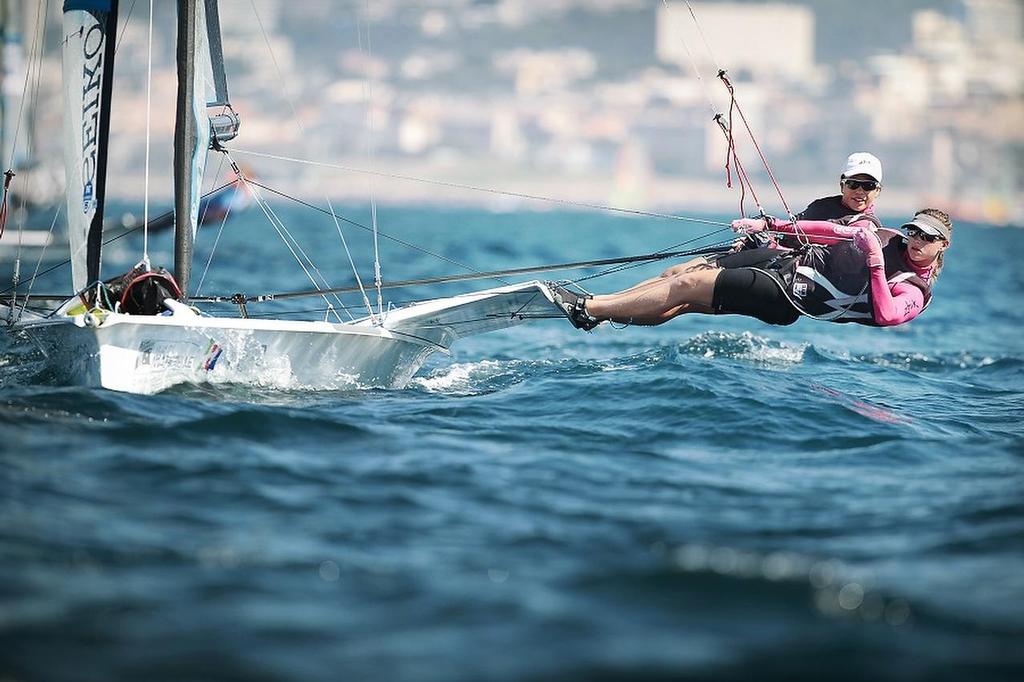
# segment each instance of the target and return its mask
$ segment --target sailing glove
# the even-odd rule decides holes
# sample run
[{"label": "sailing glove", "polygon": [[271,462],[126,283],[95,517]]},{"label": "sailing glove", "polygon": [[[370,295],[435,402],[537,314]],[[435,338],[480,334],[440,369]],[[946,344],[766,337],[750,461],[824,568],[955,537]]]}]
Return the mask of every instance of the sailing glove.
[{"label": "sailing glove", "polygon": [[869,268],[884,268],[884,258],[881,244],[874,231],[867,227],[862,227],[854,233],[853,238],[854,245],[866,255],[866,262]]}]

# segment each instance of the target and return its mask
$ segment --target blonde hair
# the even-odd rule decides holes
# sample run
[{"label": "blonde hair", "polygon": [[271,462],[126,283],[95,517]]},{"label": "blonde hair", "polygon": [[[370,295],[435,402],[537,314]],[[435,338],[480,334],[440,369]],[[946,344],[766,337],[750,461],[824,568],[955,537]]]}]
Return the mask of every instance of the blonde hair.
[{"label": "blonde hair", "polygon": [[[940,221],[947,227],[950,237],[946,241],[950,244],[953,228],[953,224],[948,213],[936,208],[925,208],[915,213],[915,217],[922,214],[928,215]],[[932,280],[936,281],[943,267],[944,251],[938,254],[932,270]]]}]

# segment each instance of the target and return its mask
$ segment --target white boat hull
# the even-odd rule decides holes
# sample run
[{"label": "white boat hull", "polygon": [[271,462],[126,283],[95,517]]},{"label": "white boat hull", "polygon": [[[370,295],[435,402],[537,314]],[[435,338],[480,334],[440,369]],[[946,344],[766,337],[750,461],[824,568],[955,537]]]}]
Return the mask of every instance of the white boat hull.
[{"label": "white boat hull", "polygon": [[[33,345],[47,357],[47,364],[61,383],[96,387],[141,394],[154,394],[180,383],[240,384],[283,389],[322,390],[361,388],[399,388],[405,386],[431,353],[446,351],[457,338],[511,326],[532,319],[559,316],[544,284],[535,282],[427,302],[389,312],[382,325],[367,319],[345,324],[318,322],[207,317],[190,314],[163,316],[134,316],[112,313],[101,316],[82,314],[68,317],[23,319],[10,328],[17,337]],[[8,313],[0,305],[0,316]]]}]

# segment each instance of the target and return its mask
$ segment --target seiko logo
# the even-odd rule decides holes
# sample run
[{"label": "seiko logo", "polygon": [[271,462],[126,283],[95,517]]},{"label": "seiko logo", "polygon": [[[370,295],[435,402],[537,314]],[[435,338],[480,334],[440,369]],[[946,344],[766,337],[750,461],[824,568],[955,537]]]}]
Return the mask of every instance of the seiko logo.
[{"label": "seiko logo", "polygon": [[82,170],[83,194],[83,213],[97,208],[94,185],[97,159],[97,149],[103,58],[105,38],[102,27],[98,22],[84,29],[82,43],[83,57],[82,90]]}]

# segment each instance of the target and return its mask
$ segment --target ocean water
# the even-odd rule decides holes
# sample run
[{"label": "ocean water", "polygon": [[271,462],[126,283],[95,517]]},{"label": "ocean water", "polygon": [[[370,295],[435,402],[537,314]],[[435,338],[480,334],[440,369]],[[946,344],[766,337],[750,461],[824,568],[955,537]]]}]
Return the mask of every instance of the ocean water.
[{"label": "ocean water", "polygon": [[[1015,680],[1024,677],[1024,312],[1024,231],[960,224],[931,308],[907,326],[885,330],[804,320],[783,329],[736,317],[685,316],[657,328],[602,328],[588,335],[557,319],[461,341],[450,357],[434,356],[406,389],[315,393],[234,386],[184,386],[150,397],[55,385],[40,359],[0,346],[0,680],[324,680],[735,679]],[[389,234],[480,270],[650,252],[712,232],[715,226],[584,213],[380,208],[378,223]],[[257,211],[199,236],[196,280],[204,293],[287,291],[308,286],[288,250]],[[336,286],[350,283],[334,223],[280,205],[277,210]],[[381,244],[385,280],[462,272],[458,266],[386,239]],[[664,262],[586,280],[587,288],[606,292],[658,273]],[[108,249],[108,271],[139,260],[140,240],[127,237]],[[391,293],[393,301],[473,289],[471,284]],[[364,230],[344,226],[362,264],[373,249]],[[153,262],[170,262],[170,240],[154,237]],[[316,300],[280,304],[277,311],[317,309]],[[346,207],[346,217],[369,225],[366,208]],[[210,273],[202,273],[216,240]]]}]

